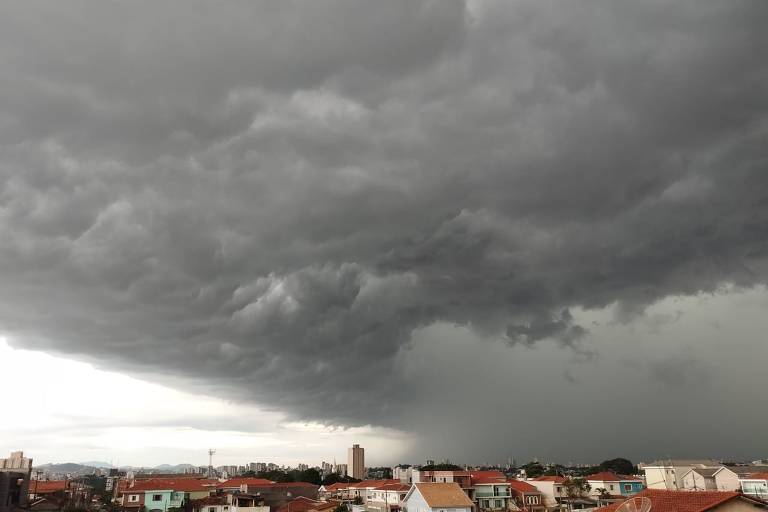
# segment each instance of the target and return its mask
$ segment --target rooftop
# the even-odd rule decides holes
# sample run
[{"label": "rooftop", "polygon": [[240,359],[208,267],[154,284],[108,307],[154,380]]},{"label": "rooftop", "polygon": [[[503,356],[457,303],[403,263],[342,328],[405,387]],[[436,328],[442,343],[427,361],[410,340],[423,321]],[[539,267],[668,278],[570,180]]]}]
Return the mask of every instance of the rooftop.
[{"label": "rooftop", "polygon": [[457,483],[452,482],[450,483],[415,483],[414,486],[420,493],[429,506],[433,508],[439,507],[448,508],[471,508],[475,505]]},{"label": "rooftop", "polygon": [[511,488],[519,492],[530,493],[536,492],[540,492],[536,487],[524,481],[516,480],[509,480],[509,485],[510,483]]},{"label": "rooftop", "polygon": [[[704,512],[733,499],[743,499],[755,504],[762,504],[768,509],[768,504],[746,496],[738,492],[704,491],[677,491],[650,489],[646,489],[635,496],[650,498],[652,512]],[[598,508],[596,512],[614,512],[624,502],[620,502],[602,508]]]}]

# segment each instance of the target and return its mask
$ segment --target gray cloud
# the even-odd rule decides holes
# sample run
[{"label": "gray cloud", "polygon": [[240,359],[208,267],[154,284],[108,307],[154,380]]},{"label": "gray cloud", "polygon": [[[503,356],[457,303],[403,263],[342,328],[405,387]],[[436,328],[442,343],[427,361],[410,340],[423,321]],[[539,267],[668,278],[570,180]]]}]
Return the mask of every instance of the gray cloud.
[{"label": "gray cloud", "polygon": [[477,335],[530,345],[550,337],[577,348],[589,331],[571,318],[571,307],[598,308],[618,302],[621,320],[628,321],[660,298],[714,290],[726,282],[747,286],[765,282],[768,242],[768,182],[765,178],[768,71],[760,50],[768,45],[764,27],[768,6],[759,0],[727,3],[597,2],[576,6],[538,2],[370,2],[219,4],[172,3],[140,7],[133,4],[4,5],[0,14],[0,140],[0,326],[17,345],[72,354],[128,371],[198,378],[206,389],[283,410],[295,417],[346,425],[373,424],[400,427],[423,402],[403,388],[420,383],[418,375],[405,378],[400,364],[413,344],[412,331],[438,323],[467,326]]}]

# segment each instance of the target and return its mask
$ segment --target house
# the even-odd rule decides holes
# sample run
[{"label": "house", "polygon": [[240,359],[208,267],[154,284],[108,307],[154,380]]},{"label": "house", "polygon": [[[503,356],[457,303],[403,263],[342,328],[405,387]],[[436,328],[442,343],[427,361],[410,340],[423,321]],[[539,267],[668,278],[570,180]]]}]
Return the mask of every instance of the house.
[{"label": "house", "polygon": [[411,474],[412,483],[448,483],[453,482],[458,484],[461,488],[466,490],[471,488],[471,481],[470,472],[457,470],[413,470]]},{"label": "house", "polygon": [[[768,503],[735,491],[706,491],[696,492],[672,490],[646,489],[639,493],[634,497],[645,497],[650,500],[652,512],[755,512],[768,510]],[[594,512],[616,512],[623,502],[596,509]]]},{"label": "house", "polygon": [[321,485],[318,490],[318,496],[325,499],[331,498],[342,497],[343,490],[347,489],[349,484],[340,482],[335,482],[337,483],[326,485]]},{"label": "house", "polygon": [[540,476],[540,477],[525,481],[529,484],[533,486],[540,492],[543,499],[543,503],[546,508],[551,510],[560,508],[560,499],[567,497],[567,492],[565,488],[566,479],[561,476]]},{"label": "house", "polygon": [[279,482],[277,483],[260,484],[252,485],[247,483],[244,487],[246,488],[245,493],[253,495],[258,494],[264,501],[264,505],[270,507],[270,511],[276,509],[296,498],[301,497],[309,498],[313,500],[317,500],[319,486],[304,482]]},{"label": "house", "polygon": [[619,475],[609,471],[603,471],[586,477],[587,482],[590,486],[590,496],[596,497],[607,495],[619,497],[628,497],[634,495],[643,490],[644,486],[642,479],[633,476]]},{"label": "house", "polygon": [[369,492],[365,505],[369,511],[384,512],[396,511],[401,509],[405,498],[411,487],[411,484],[399,483],[388,483],[378,486]]},{"label": "house", "polygon": [[674,490],[685,489],[683,482],[683,476],[693,469],[718,468],[722,467],[721,463],[717,461],[709,459],[670,459],[657,461],[642,466],[645,476],[646,487],[650,489],[661,489]]},{"label": "house", "polygon": [[220,495],[218,496],[211,496],[190,500],[189,505],[191,512],[230,512],[230,506],[227,500],[227,495]]},{"label": "house", "polygon": [[269,512],[269,507],[263,505],[263,501],[260,496],[244,494],[236,491],[223,494],[219,494],[201,498],[193,499],[189,501],[189,508],[191,512]]},{"label": "house", "polygon": [[470,487],[468,495],[475,504],[478,511],[497,511],[509,509],[512,499],[509,483],[504,474],[498,471],[472,471],[470,474]]},{"label": "house", "polygon": [[682,482],[681,489],[685,490],[700,491],[714,491],[718,490],[714,475],[725,467],[708,468],[694,468],[685,473],[682,477]]},{"label": "house", "polygon": [[578,510],[594,508],[598,506],[598,501],[585,494],[574,496],[569,496],[570,479],[557,475],[554,476],[543,476],[527,481],[541,492],[544,499],[544,505],[549,510]]},{"label": "house", "polygon": [[519,480],[509,480],[510,488],[510,492],[512,496],[514,506],[522,511],[531,512],[544,512],[546,509],[542,493],[534,486],[527,482]]},{"label": "house", "polygon": [[413,473],[413,467],[408,464],[401,464],[392,468],[392,475],[393,479],[400,480],[401,483],[407,483],[409,484],[413,482],[412,471]]},{"label": "house", "polygon": [[746,477],[739,479],[741,489],[744,494],[764,500],[768,500],[768,472],[763,473],[753,473]]},{"label": "house", "polygon": [[273,512],[333,512],[341,503],[340,501],[332,500],[327,502],[318,500],[311,499],[304,497],[299,497],[286,503]]},{"label": "house", "polygon": [[403,507],[406,512],[472,512],[474,504],[469,498],[462,488],[455,482],[441,483],[414,483],[404,499]]},{"label": "house", "polygon": [[134,510],[139,510],[144,506],[148,512],[164,512],[171,508],[181,507],[188,501],[206,497],[216,490],[217,480],[183,478],[175,479],[160,478],[145,480],[135,480],[127,482],[125,486],[121,485],[118,491],[120,495],[119,499],[124,508]]},{"label": "house", "polygon": [[30,499],[55,496],[64,497],[70,489],[70,482],[66,480],[31,480],[29,487],[29,495]]},{"label": "house", "polygon": [[379,487],[392,484],[400,484],[399,480],[391,479],[379,479],[377,480],[364,480],[359,482],[347,484],[347,489],[346,498],[353,500],[357,498],[361,499],[363,503],[367,503],[370,494]]}]

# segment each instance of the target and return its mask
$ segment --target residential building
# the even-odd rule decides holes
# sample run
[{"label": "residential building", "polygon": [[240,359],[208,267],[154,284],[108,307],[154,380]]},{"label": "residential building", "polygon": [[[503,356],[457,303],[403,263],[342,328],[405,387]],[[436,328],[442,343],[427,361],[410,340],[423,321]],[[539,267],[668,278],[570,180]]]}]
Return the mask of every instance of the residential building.
[{"label": "residential building", "polygon": [[717,461],[709,459],[669,459],[667,460],[659,460],[649,464],[642,466],[645,476],[646,486],[650,489],[657,489],[676,490],[685,489],[683,482],[683,476],[692,469],[720,468],[723,465]]},{"label": "residential building", "polygon": [[263,501],[260,496],[238,493],[229,493],[190,500],[189,505],[191,512],[270,512],[269,507],[263,505]]},{"label": "residential building", "polygon": [[510,488],[510,492],[512,496],[515,507],[526,512],[543,512],[546,510],[542,493],[534,486],[527,482],[519,480],[509,480]]},{"label": "residential building", "polygon": [[419,470],[413,469],[412,476],[413,483],[456,483],[469,494],[469,490],[472,488],[471,481],[470,472],[466,471],[442,470]]},{"label": "residential building", "polygon": [[129,481],[119,489],[119,501],[126,510],[139,510],[145,506],[147,512],[164,512],[171,508],[180,507],[188,501],[207,497],[216,490],[216,486],[219,482],[215,480],[203,479],[181,478],[177,479],[157,478],[159,479],[137,480]]},{"label": "residential building", "polygon": [[725,467],[722,466],[721,467],[707,468],[694,468],[685,473],[682,477],[681,490],[703,491],[718,490],[714,475]]},{"label": "residential building", "polygon": [[259,494],[264,499],[264,505],[269,507],[273,510],[298,497],[304,497],[312,499],[317,499],[319,486],[304,482],[299,482],[273,483],[271,482],[266,484],[246,484],[243,492],[253,495]]},{"label": "residential building", "polygon": [[768,472],[763,473],[754,473],[739,480],[741,489],[744,494],[765,500],[768,500]]},{"label": "residential building", "polygon": [[381,512],[387,512],[400,510],[403,506],[404,501],[407,494],[411,487],[410,484],[396,482],[394,483],[387,483],[376,487],[368,492],[367,499],[365,504],[368,511]]},{"label": "residential building", "polygon": [[365,476],[364,449],[357,444],[355,444],[350,448],[348,450],[348,462],[347,467],[349,476],[356,479],[363,480]]},{"label": "residential building", "polygon": [[49,497],[56,494],[59,497],[63,497],[70,490],[70,481],[66,480],[35,480],[30,483],[28,495],[30,499],[34,499],[42,497]]},{"label": "residential building", "polygon": [[483,511],[498,511],[507,510],[513,501],[510,489],[510,484],[507,480],[504,474],[498,471],[472,471],[470,474],[470,488],[468,494],[469,498],[476,504],[476,510]]},{"label": "residential building", "polygon": [[623,475],[618,475],[612,472],[606,471],[590,475],[586,477],[587,482],[590,486],[589,496],[596,497],[607,494],[613,496],[622,497],[626,497],[634,495],[642,491],[644,487],[642,479],[633,476]]},{"label": "residential building", "polygon": [[403,509],[407,512],[472,512],[474,504],[469,498],[462,488],[455,482],[444,483],[414,483],[403,501]]},{"label": "residential building", "polygon": [[[649,498],[652,512],[754,512],[768,510],[768,503],[735,491],[705,491],[697,492],[670,490],[646,489],[634,496]],[[608,506],[596,509],[595,512],[615,512],[623,502],[619,502]]]},{"label": "residential building", "polygon": [[567,492],[565,488],[566,478],[559,476],[542,476],[537,478],[525,481],[529,484],[533,486],[540,492],[543,499],[544,505],[548,510],[559,509],[561,500],[567,497]]},{"label": "residential building", "polygon": [[371,494],[377,489],[383,486],[400,483],[399,481],[392,479],[380,479],[376,480],[364,480],[360,482],[346,484],[347,486],[346,498],[353,500],[358,497],[365,503],[367,503]]},{"label": "residential building", "polygon": [[409,465],[405,464],[401,464],[392,468],[392,478],[398,480],[403,483],[413,483],[412,474],[413,468]]},{"label": "residential building", "polygon": [[341,502],[325,502],[304,497],[298,497],[286,503],[275,510],[275,512],[286,512],[333,511]]},{"label": "residential building", "polygon": [[28,503],[28,489],[30,481],[32,469],[32,459],[24,457],[22,451],[16,451],[11,453],[9,458],[0,459],[0,512],[11,512],[16,509],[20,509],[26,507]]},{"label": "residential building", "polygon": [[318,496],[322,499],[341,498],[346,496],[342,496],[344,490],[348,489],[349,484],[340,482],[335,483],[327,485],[321,485],[318,490]]},{"label": "residential building", "polygon": [[724,466],[721,471],[715,473],[715,482],[718,490],[726,490],[733,491],[742,489],[741,479],[748,479],[753,475],[760,473],[764,473],[768,474],[768,466],[742,465],[737,466]]}]

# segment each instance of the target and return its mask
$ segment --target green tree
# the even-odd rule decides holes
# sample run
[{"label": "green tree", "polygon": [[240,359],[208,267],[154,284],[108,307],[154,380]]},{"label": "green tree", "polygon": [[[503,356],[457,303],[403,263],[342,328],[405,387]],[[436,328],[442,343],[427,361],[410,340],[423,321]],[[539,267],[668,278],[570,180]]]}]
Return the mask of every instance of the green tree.
[{"label": "green tree", "polygon": [[586,495],[591,489],[591,487],[585,478],[567,478],[563,484],[566,495],[569,501]]},{"label": "green tree", "polygon": [[535,478],[540,476],[544,474],[545,468],[541,464],[537,462],[531,461],[521,467],[521,469],[525,470],[527,477],[531,478]]},{"label": "green tree", "polygon": [[323,482],[320,474],[318,470],[314,468],[307,468],[309,469],[300,472],[296,477],[295,481],[305,482],[314,484],[319,485]]},{"label": "green tree", "polygon": [[637,471],[635,466],[628,459],[622,458],[616,458],[604,461],[597,467],[601,471],[610,471],[616,473],[616,474],[627,475],[635,474]]}]

